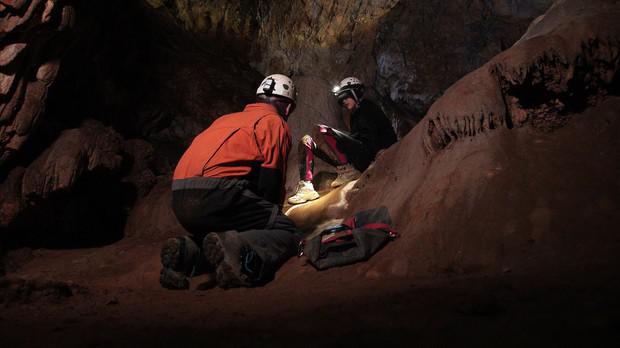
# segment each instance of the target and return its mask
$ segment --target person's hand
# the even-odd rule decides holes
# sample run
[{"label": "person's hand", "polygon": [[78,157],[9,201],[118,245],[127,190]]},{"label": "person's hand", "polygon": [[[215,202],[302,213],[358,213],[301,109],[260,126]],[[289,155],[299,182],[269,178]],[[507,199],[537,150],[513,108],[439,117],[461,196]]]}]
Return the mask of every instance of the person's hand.
[{"label": "person's hand", "polygon": [[331,127],[324,125],[317,125],[320,127],[321,133],[331,135],[333,135],[333,132]]}]

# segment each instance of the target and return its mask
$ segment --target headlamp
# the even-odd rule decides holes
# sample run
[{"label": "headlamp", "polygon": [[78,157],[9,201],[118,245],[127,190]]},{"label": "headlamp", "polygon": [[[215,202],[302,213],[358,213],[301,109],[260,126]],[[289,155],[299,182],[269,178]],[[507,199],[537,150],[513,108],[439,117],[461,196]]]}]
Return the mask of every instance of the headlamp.
[{"label": "headlamp", "polygon": [[275,89],[276,81],[272,78],[270,79],[266,79],[263,83],[262,88],[266,95],[271,95]]}]

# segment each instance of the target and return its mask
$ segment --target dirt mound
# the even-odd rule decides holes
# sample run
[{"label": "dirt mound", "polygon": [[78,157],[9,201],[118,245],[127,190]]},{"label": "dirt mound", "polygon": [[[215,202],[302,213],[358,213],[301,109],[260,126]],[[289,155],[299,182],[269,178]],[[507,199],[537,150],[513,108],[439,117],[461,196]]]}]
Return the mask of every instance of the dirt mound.
[{"label": "dirt mound", "polygon": [[414,276],[448,274],[542,273],[563,270],[596,270],[616,267],[620,241],[615,231],[620,223],[620,166],[618,162],[620,122],[619,74],[620,6],[615,1],[563,1],[557,3],[543,16],[535,21],[519,42],[455,84],[433,105],[425,117],[406,138],[385,152],[357,183],[350,196],[350,212],[380,205],[388,206],[403,237],[371,261],[379,273]]}]

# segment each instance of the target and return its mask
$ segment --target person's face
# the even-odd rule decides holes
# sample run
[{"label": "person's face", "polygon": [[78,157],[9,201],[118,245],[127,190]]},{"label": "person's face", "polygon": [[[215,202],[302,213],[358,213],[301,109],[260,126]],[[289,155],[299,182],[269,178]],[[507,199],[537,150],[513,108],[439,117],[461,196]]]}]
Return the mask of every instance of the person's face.
[{"label": "person's face", "polygon": [[354,110],[357,105],[357,103],[354,98],[350,97],[348,97],[343,100],[342,99],[341,105],[346,109],[350,111]]}]

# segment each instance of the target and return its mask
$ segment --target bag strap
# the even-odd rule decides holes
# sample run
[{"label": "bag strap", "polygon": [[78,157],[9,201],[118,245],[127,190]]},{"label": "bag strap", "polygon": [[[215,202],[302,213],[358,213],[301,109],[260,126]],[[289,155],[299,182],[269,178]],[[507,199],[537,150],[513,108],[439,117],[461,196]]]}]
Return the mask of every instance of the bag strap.
[{"label": "bag strap", "polygon": [[[388,233],[389,237],[393,239],[399,237],[399,235],[389,224],[385,223],[378,222],[372,223],[368,223],[361,226],[357,226],[356,221],[354,216],[349,218],[348,218],[341,223],[346,229],[336,232],[331,232],[328,230],[322,231],[319,237],[321,240],[321,244],[326,244],[331,243],[337,241],[341,238],[353,235],[353,229],[360,227],[362,228],[373,229],[381,230]],[[298,256],[300,257],[304,255],[304,247],[306,243],[306,239],[302,239],[299,244],[298,249]],[[329,237],[325,238],[325,235],[331,233]]]},{"label": "bag strap", "polygon": [[[348,229],[333,233],[326,237],[322,235],[321,244],[326,244],[331,243],[337,241],[341,238],[346,237],[353,235],[353,228],[351,228],[348,221],[342,224],[348,227]],[[378,223],[368,223],[361,226],[360,228],[381,230],[387,233],[390,238],[395,238],[399,236],[398,234],[389,224],[377,222]],[[352,222],[353,226],[355,221]]]},{"label": "bag strap", "polygon": [[353,229],[357,227],[355,216],[352,216],[342,221],[341,224],[342,225],[348,226],[351,229]]},{"label": "bag strap", "polygon": [[346,225],[351,229],[359,228],[357,227],[372,229],[377,229],[387,231],[391,238],[395,238],[399,236],[398,234],[389,224],[380,222],[373,222],[365,224],[361,226],[357,226],[357,222],[354,215],[341,223],[342,225]]},{"label": "bag strap", "polygon": [[389,224],[385,223],[369,223],[363,225],[362,228],[375,229],[383,230],[384,231],[388,233],[391,238],[397,238],[399,235]]},{"label": "bag strap", "polygon": [[[343,237],[352,235],[352,229],[351,225],[354,225],[354,218],[350,218],[338,225],[328,229],[321,231],[319,235],[312,238],[321,238],[320,244],[324,244],[332,242],[338,239]],[[299,243],[298,248],[298,256],[300,257],[304,255],[304,248],[307,241],[304,237]],[[329,237],[324,237],[329,234]],[[352,220],[352,222],[349,221]]]}]

